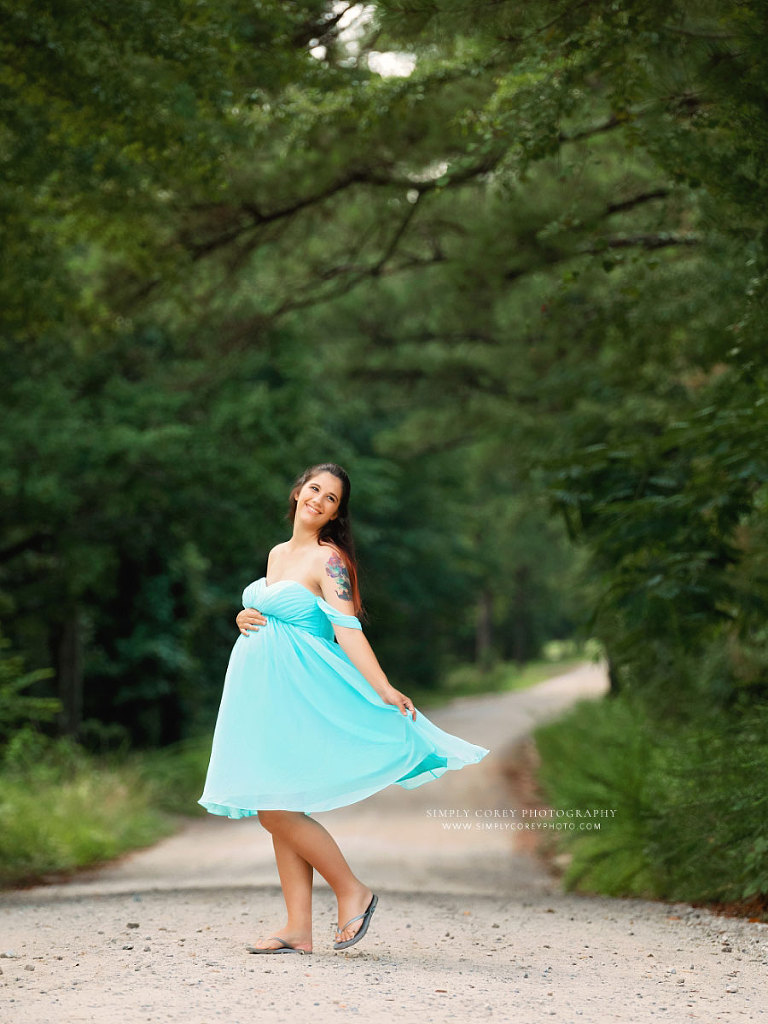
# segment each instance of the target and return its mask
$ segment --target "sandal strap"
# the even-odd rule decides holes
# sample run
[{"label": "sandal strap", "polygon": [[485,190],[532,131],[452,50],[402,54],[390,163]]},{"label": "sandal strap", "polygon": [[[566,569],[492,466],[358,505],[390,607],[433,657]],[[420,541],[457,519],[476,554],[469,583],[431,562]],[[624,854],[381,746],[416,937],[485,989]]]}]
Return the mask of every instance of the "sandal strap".
[{"label": "sandal strap", "polygon": [[345,925],[341,927],[337,927],[337,931],[342,932],[353,923],[358,920],[365,917],[366,912],[364,912],[349,920]]}]

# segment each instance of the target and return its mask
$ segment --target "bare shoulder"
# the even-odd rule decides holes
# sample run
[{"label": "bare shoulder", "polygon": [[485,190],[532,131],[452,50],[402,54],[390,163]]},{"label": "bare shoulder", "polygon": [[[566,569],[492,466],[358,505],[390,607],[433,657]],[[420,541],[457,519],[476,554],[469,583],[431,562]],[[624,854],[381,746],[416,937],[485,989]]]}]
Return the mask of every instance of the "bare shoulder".
[{"label": "bare shoulder", "polygon": [[267,562],[268,571],[275,567],[276,563],[279,563],[282,554],[287,545],[287,542],[281,542],[273,547],[269,552]]},{"label": "bare shoulder", "polygon": [[334,565],[340,564],[344,566],[345,562],[342,552],[336,545],[328,542],[318,544],[315,556],[315,566],[320,573],[325,572],[329,564]]}]

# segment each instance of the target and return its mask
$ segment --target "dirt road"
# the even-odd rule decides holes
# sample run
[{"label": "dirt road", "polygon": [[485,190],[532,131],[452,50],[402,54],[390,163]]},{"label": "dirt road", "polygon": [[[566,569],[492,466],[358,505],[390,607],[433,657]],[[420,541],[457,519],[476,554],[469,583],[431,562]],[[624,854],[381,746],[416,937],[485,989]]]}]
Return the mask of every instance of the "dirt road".
[{"label": "dirt road", "polygon": [[275,931],[284,915],[269,835],[253,820],[196,819],[170,840],[70,882],[0,895],[0,1024],[161,1024],[338,1022],[354,1020],[420,1023],[484,1019],[529,1024],[546,1020],[565,1022],[747,1021],[765,1018],[765,970],[768,965],[768,926],[721,918],[685,906],[561,894],[555,883],[529,855],[518,827],[523,807],[501,773],[506,751],[537,722],[554,715],[580,697],[596,696],[606,687],[602,671],[590,665],[523,692],[466,699],[429,715],[439,725],[493,751],[484,761],[410,792],[395,786],[357,805],[317,816],[337,838],[354,870],[380,895],[367,937],[345,953],[331,950],[335,902],[324,880],[316,875],[314,954],[254,958],[243,945]]}]

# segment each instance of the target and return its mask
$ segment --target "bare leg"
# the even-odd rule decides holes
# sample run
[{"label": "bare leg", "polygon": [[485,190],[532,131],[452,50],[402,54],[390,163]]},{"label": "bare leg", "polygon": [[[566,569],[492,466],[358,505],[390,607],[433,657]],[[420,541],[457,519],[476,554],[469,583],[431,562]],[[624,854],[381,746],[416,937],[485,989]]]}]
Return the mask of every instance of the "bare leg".
[{"label": "bare leg", "polygon": [[[287,912],[287,923],[274,933],[294,947],[312,951],[312,900],[313,866],[276,834],[272,834],[272,840],[280,881]],[[269,938],[254,944],[259,948],[276,948],[280,944]]]},{"label": "bare leg", "polygon": [[[259,819],[263,827],[272,833],[276,851],[280,850],[282,857],[284,847],[289,848],[298,858],[316,869],[326,880],[336,895],[338,907],[338,925],[362,913],[367,907],[374,893],[354,875],[334,839],[320,823],[300,812],[276,810],[259,811]],[[291,907],[300,908],[306,905],[306,874],[302,877],[296,866],[298,862],[286,860],[286,881],[278,863],[286,904],[289,910],[289,921],[292,926],[300,922],[291,918]],[[352,938],[362,924],[359,920],[340,934],[342,940]],[[280,932],[280,936],[291,942],[290,936]],[[309,897],[311,903],[311,881]]]}]

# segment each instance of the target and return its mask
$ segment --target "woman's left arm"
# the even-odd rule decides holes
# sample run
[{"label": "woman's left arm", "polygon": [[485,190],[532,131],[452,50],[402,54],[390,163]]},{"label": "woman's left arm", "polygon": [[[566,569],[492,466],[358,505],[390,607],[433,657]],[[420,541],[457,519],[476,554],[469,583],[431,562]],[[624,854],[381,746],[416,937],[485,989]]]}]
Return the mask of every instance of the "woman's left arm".
[{"label": "woman's left arm", "polygon": [[398,707],[402,714],[412,714],[412,719],[416,719],[416,708],[409,698],[391,685],[382,669],[370,644],[362,631],[352,628],[334,625],[334,631],[339,644],[352,662],[385,703]]},{"label": "woman's left arm", "polygon": [[[360,629],[334,625],[334,632],[339,644],[352,662],[385,703],[398,707],[402,714],[411,714],[415,721],[416,710],[411,699],[390,684],[370,644]],[[348,572],[337,552],[333,551],[325,563],[321,580],[322,597],[334,608],[346,615],[355,615]]]}]

